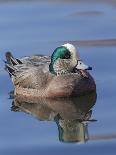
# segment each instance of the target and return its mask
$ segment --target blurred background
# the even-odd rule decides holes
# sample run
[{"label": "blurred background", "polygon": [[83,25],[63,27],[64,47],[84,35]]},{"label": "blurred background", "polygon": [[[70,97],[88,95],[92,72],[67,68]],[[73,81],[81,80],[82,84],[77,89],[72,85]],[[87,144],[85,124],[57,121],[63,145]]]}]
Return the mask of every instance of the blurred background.
[{"label": "blurred background", "polygon": [[[99,154],[112,155],[116,154],[116,125],[115,121],[116,115],[116,99],[115,94],[116,90],[115,86],[116,80],[116,70],[115,72],[116,61],[116,0],[42,0],[0,0],[0,85],[1,89],[0,94],[0,152],[1,155],[13,155],[22,153],[23,154],[27,153],[28,155],[41,153],[44,154],[78,154]],[[15,57],[30,56],[28,55],[39,54],[51,55],[55,48],[66,42],[73,43],[79,51],[82,59],[89,65],[93,67],[92,75],[95,79],[97,87],[97,101],[93,111],[92,117],[98,121],[96,122],[90,122],[88,128],[89,135],[90,139],[84,144],[75,144],[63,143],[58,140],[58,129],[56,123],[51,121],[40,121],[30,115],[20,112],[14,113],[16,112],[11,111],[12,104],[12,100],[9,99],[9,93],[13,88],[11,81],[4,69],[4,65],[3,61],[5,58],[5,51],[12,51]]]}]

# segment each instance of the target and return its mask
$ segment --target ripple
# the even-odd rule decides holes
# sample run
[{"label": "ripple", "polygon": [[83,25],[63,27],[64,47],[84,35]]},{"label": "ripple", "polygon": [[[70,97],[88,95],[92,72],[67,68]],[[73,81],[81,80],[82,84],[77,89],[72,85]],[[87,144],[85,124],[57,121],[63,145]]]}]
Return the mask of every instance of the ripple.
[{"label": "ripple", "polygon": [[76,12],[71,14],[71,16],[99,16],[103,15],[103,12],[99,11],[84,11],[80,12]]},{"label": "ripple", "polygon": [[112,47],[116,46],[116,39],[102,39],[98,40],[82,40],[68,41],[70,40],[66,41],[62,41],[65,43],[68,42],[74,44],[75,46],[84,47]]},{"label": "ripple", "polygon": [[93,135],[89,138],[92,140],[109,140],[116,139],[116,133],[111,133],[111,134],[97,135]]}]

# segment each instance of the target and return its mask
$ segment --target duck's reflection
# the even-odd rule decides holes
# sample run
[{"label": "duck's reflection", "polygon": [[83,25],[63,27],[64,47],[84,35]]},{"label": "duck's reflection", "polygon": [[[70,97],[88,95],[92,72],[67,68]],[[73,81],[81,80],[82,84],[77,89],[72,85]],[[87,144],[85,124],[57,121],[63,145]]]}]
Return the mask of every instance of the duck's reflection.
[{"label": "duck's reflection", "polygon": [[40,120],[45,121],[43,120],[51,121],[55,121],[58,127],[59,136],[59,140],[63,142],[79,142],[83,143],[87,141],[89,139],[88,130],[88,122],[91,121],[92,109],[96,101],[96,93],[92,93],[92,94],[87,95],[76,98],[63,98],[45,99],[33,100],[29,100],[22,97],[16,96],[13,101],[12,110],[15,111],[19,111],[28,113],[34,116]]}]

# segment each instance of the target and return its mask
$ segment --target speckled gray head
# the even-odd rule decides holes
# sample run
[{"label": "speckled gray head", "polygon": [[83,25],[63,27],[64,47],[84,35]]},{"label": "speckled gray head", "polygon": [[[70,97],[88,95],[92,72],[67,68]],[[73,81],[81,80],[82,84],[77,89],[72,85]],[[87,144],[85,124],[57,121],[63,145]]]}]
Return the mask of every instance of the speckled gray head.
[{"label": "speckled gray head", "polygon": [[84,70],[88,70],[92,69],[92,68],[84,64],[80,58],[79,54],[74,45],[67,43],[61,46],[56,48],[53,53],[51,57],[51,62],[49,68],[50,72],[57,75],[60,74],[74,73],[77,70],[81,71],[83,73]]},{"label": "speckled gray head", "polygon": [[76,68],[78,69],[87,70],[91,70],[92,68],[85,64],[84,64],[80,58],[79,52],[77,51],[74,45],[68,43],[63,45],[61,45],[67,48],[71,53],[73,58],[73,60],[77,61],[76,64],[77,62]]}]

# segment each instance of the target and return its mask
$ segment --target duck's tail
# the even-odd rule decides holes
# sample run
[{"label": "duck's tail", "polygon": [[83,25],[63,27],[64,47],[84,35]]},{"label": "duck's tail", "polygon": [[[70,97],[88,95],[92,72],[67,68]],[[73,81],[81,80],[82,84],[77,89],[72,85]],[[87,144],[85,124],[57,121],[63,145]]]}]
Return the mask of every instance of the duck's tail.
[{"label": "duck's tail", "polygon": [[6,52],[5,57],[6,57],[6,61],[4,61],[5,63],[5,69],[9,74],[10,76],[14,75],[15,69],[16,71],[15,65],[22,64],[22,62],[18,59],[14,58],[12,54],[10,53],[12,52]]},{"label": "duck's tail", "polygon": [[13,57],[12,53],[10,52],[6,52],[5,57],[6,55],[6,63],[12,65],[12,66],[20,64],[22,64],[21,60],[18,59]]}]

